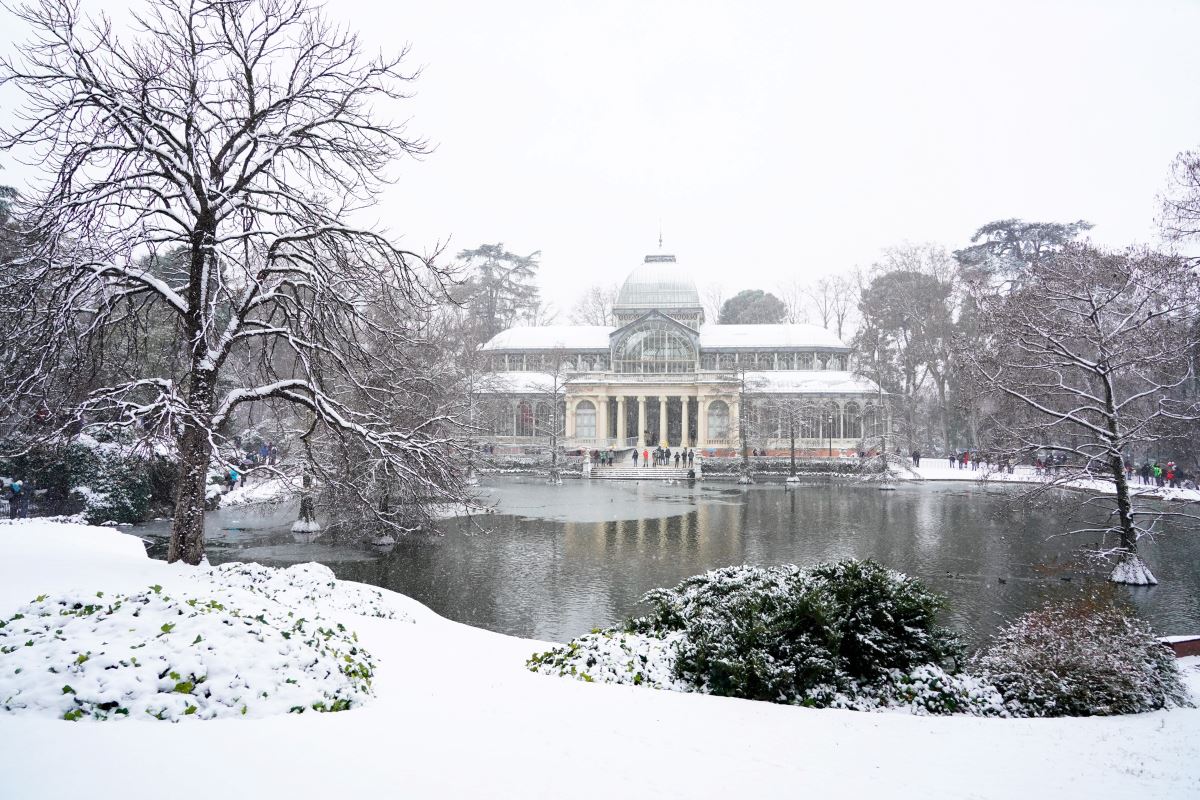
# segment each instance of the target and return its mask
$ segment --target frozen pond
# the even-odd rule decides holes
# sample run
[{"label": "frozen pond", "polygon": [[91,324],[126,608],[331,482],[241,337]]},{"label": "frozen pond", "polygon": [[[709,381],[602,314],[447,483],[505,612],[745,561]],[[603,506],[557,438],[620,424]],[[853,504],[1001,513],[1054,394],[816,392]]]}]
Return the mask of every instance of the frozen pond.
[{"label": "frozen pond", "polygon": [[[312,560],[328,564],[340,577],[378,585],[410,595],[450,619],[518,636],[559,642],[637,612],[637,600],[647,591],[712,568],[732,564],[809,563],[852,556],[869,557],[923,579],[950,598],[949,623],[976,642],[999,623],[1052,597],[1085,590],[1090,578],[1073,557],[1087,536],[1058,536],[1081,523],[1071,516],[1079,497],[1065,494],[1049,507],[1030,510],[1011,504],[1014,488],[947,484],[902,485],[894,492],[841,483],[809,485],[786,491],[779,483],[744,487],[715,483],[665,485],[651,482],[570,481],[553,487],[533,478],[497,478],[481,489],[498,514],[443,522],[441,536],[410,536],[384,554],[367,548],[298,542],[287,531],[295,510],[221,512],[210,515],[209,556],[214,563],[236,560],[282,565]],[[1143,552],[1162,584],[1148,589],[1120,589],[1162,633],[1200,633],[1200,535],[1193,529],[1144,544]],[[138,528],[151,538],[165,536],[165,522]],[[160,558],[166,551],[161,539],[151,552]]]}]

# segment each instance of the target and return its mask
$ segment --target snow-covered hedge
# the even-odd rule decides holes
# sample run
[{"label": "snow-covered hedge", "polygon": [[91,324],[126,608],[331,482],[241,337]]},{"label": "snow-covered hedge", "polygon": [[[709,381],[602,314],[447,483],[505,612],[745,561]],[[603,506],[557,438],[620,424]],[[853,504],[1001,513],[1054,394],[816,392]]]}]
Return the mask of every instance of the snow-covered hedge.
[{"label": "snow-covered hedge", "polygon": [[982,686],[954,680],[939,665],[953,666],[962,651],[956,637],[934,621],[944,601],[917,581],[868,561],[849,560],[805,569],[790,565],[766,568],[742,566],[720,569],[687,579],[673,589],[654,590],[643,600],[652,606],[650,613],[616,628],[599,631],[532,658],[527,665],[536,672],[574,676],[584,680],[638,684],[778,702],[839,707],[919,706],[925,713],[998,709],[997,697]]},{"label": "snow-covered hedge", "polygon": [[1011,714],[1023,716],[1084,716],[1135,713],[1189,703],[1172,652],[1161,644],[1146,624],[1103,597],[1095,596],[1067,604],[1048,604],[1040,610],[1023,615],[998,633],[993,643],[973,659],[972,667],[999,689]]},{"label": "snow-covered hedge", "polygon": [[323,616],[327,609],[390,618],[396,616],[377,591],[338,584],[329,568],[310,563],[279,570],[252,564],[227,564],[194,573],[195,588],[168,592],[158,585],[130,595],[66,594],[39,597],[0,623],[0,712],[53,715],[67,720],[141,718],[176,720],[189,716],[204,719],[350,709],[370,698],[374,661],[344,624]]}]

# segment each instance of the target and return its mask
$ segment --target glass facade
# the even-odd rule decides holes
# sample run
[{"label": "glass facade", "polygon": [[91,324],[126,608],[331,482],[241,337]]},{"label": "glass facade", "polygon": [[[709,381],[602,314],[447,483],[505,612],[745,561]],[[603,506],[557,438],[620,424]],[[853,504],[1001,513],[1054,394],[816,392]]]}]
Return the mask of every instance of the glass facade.
[{"label": "glass facade", "polygon": [[643,326],[624,335],[614,349],[614,371],[620,373],[654,374],[695,372],[697,365],[697,355],[695,345],[684,333],[666,320],[658,319],[649,321]]}]

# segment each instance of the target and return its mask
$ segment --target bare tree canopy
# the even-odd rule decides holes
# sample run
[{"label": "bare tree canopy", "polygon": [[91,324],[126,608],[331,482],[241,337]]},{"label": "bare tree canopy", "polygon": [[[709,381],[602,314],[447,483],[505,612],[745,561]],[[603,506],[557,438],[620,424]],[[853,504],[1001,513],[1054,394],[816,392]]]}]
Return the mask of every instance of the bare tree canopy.
[{"label": "bare tree canopy", "polygon": [[1200,236],[1200,151],[1186,151],[1179,154],[1171,165],[1168,191],[1160,198],[1161,208],[1160,225],[1168,238],[1178,241]]},{"label": "bare tree canopy", "polygon": [[61,426],[102,423],[161,433],[175,440],[181,465],[169,559],[198,563],[204,555],[203,517],[208,470],[225,441],[222,430],[237,407],[262,401],[296,405],[317,429],[368,454],[389,475],[437,497],[455,482],[448,460],[446,418],[437,407],[397,415],[412,374],[372,368],[381,353],[414,348],[407,322],[441,296],[444,274],[429,259],[398,248],[380,232],[353,224],[354,213],[371,204],[394,159],[424,152],[424,144],[379,117],[389,102],[402,100],[414,75],[401,69],[403,55],[365,57],[356,36],[332,24],[310,0],[219,2],[152,0],[136,10],[132,32],[118,37],[107,19],[82,17],[73,0],[43,0],[15,9],[34,34],[16,57],[0,61],[0,83],[22,91],[25,103],[15,126],[3,132],[2,146],[42,165],[49,184],[17,204],[29,250],[11,265],[3,294],[26,310],[21,337],[34,351],[16,387],[24,398],[47,397],[72,358],[103,359],[109,334],[128,322],[163,314],[173,322],[181,372],[177,376],[139,370],[93,389],[68,407]]},{"label": "bare tree canopy", "polygon": [[574,323],[584,325],[611,326],[615,324],[612,310],[619,292],[619,287],[613,283],[607,286],[593,285],[587,289],[573,307],[569,315],[570,320]]},{"label": "bare tree canopy", "polygon": [[1199,297],[1194,276],[1181,259],[1148,252],[1106,253],[1081,244],[1068,244],[1055,257],[1038,259],[1021,266],[1013,292],[991,294],[980,299],[981,327],[990,337],[989,347],[966,347],[961,356],[994,398],[1003,433],[1011,448],[1026,453],[1047,452],[1063,464],[1055,484],[1094,479],[1113,486],[1112,522],[1103,532],[1116,534],[1118,543],[1112,552],[1120,557],[1113,579],[1130,583],[1154,583],[1154,578],[1137,556],[1137,543],[1163,516],[1155,509],[1139,507],[1125,475],[1134,453],[1159,443],[1179,440],[1186,422],[1197,419],[1200,404],[1188,389],[1194,378],[1193,357],[1200,340],[1195,322]]}]

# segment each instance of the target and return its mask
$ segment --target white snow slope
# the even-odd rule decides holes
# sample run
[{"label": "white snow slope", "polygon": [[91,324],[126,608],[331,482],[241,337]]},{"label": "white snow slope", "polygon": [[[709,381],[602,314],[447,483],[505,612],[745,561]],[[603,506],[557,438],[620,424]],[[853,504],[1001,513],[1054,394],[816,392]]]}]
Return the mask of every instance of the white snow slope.
[{"label": "white snow slope", "polygon": [[[7,798],[296,798],[364,797],[665,798],[803,797],[844,798],[1200,798],[1200,710],[1184,709],[1121,718],[1008,720],[817,710],[548,677],[527,672],[524,659],[546,644],[503,636],[446,621],[405,596],[382,592],[395,617],[355,616],[343,599],[357,596],[351,584],[340,603],[305,597],[356,634],[377,662],[373,698],[347,712],[201,720],[191,715],[175,723],[143,718],[69,722],[26,714],[0,714],[0,797]],[[161,584],[163,593],[197,591],[195,569],[148,560],[138,539],[112,530],[35,521],[0,527],[0,614],[5,618],[40,594],[73,591],[130,593]],[[1197,692],[1200,659],[1188,659],[1189,679]]]}]

